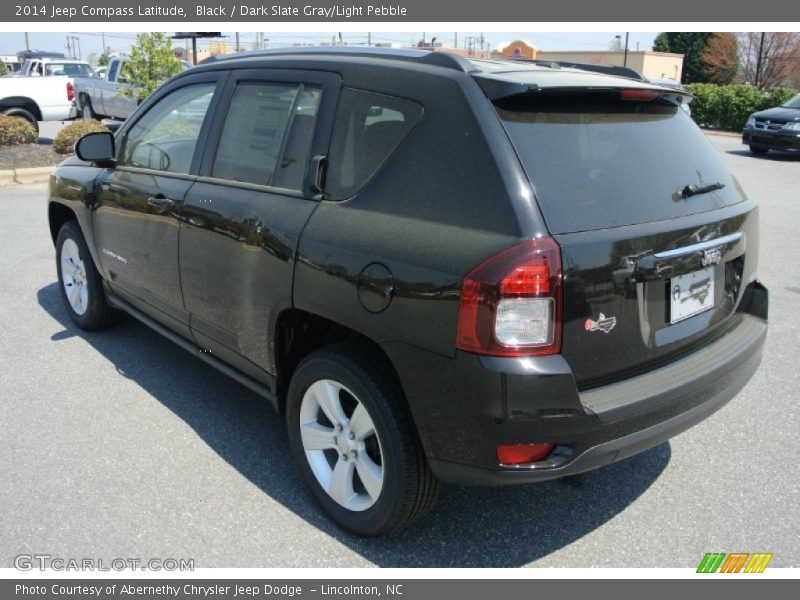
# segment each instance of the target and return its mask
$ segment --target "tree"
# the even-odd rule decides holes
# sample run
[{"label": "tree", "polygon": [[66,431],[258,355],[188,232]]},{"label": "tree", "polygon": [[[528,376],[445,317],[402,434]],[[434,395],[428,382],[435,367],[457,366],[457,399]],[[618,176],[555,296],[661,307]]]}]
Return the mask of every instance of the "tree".
[{"label": "tree", "polygon": [[141,101],[154,91],[160,84],[181,71],[181,64],[178,58],[174,55],[171,42],[163,33],[138,33],[136,43],[131,47],[129,59],[124,62],[121,73],[130,85],[123,88],[122,93],[127,96],[137,98]]},{"label": "tree", "polygon": [[106,66],[110,63],[111,48],[106,48],[101,55],[97,58],[97,66]]},{"label": "tree", "polygon": [[0,61],[0,77],[6,75],[8,72],[6,65],[3,61]]},{"label": "tree", "polygon": [[770,32],[764,33],[746,32],[739,34],[739,45],[740,65],[742,76],[745,82],[754,85],[760,89],[767,89],[784,84],[788,80],[800,78],[800,32]]},{"label": "tree", "polygon": [[684,55],[681,83],[696,83],[705,81],[705,77],[702,71],[701,55],[708,41],[715,34],[708,32],[663,32],[658,34],[654,41],[653,51],[677,53]]},{"label": "tree", "polygon": [[726,85],[733,82],[739,70],[739,55],[737,39],[735,34],[728,32],[721,32],[712,35],[700,55],[701,70],[706,82]]}]

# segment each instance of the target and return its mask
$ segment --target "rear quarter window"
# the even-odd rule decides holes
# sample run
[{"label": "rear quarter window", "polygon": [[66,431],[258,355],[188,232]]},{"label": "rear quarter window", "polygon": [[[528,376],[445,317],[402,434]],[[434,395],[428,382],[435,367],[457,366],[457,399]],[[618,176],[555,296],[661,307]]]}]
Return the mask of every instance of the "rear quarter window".
[{"label": "rear quarter window", "polygon": [[341,93],[331,144],[326,182],[326,197],[337,200],[348,198],[360,191],[399,146],[408,134],[421,119],[423,112],[422,106],[410,100],[354,89],[346,89]]}]

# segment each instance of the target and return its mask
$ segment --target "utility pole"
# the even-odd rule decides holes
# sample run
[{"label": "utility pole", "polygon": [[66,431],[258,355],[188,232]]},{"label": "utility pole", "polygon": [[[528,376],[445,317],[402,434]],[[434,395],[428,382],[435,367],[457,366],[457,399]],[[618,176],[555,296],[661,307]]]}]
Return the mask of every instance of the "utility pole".
[{"label": "utility pole", "polygon": [[102,54],[106,54],[107,49],[106,46],[105,33],[103,32],[101,32],[102,40]]},{"label": "utility pole", "polygon": [[77,51],[78,57],[77,55],[78,60],[82,60],[82,55],[80,43],[80,38],[76,36],[75,35],[74,39],[77,44]]},{"label": "utility pole", "polygon": [[69,34],[67,34],[66,37],[66,44],[67,54],[68,58],[73,58],[71,47],[71,42]]},{"label": "utility pole", "polygon": [[235,32],[235,49],[234,53],[238,53],[239,51],[239,43],[240,45],[239,36],[239,32]]},{"label": "utility pole", "polygon": [[368,32],[367,37],[367,44],[368,46],[372,46],[371,32]]},{"label": "utility pole", "polygon": [[454,37],[454,48],[458,48],[458,32],[455,32]]},{"label": "utility pole", "polygon": [[629,32],[626,32],[625,39],[624,55],[624,59],[623,66],[627,67],[628,50],[629,40]]},{"label": "utility pole", "polygon": [[25,44],[26,50],[30,51],[29,36],[28,32],[27,32],[24,33]]},{"label": "utility pole", "polygon": [[762,32],[760,38],[760,42],[759,46],[756,66],[755,81],[755,86],[758,90],[762,66],[762,61],[763,49],[765,38],[765,32]]}]

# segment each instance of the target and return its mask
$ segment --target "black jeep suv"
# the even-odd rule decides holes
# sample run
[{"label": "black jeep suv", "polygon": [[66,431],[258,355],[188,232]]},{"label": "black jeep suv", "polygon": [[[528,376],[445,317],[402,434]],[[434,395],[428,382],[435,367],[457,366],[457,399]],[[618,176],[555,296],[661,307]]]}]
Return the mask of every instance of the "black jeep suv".
[{"label": "black jeep suv", "polygon": [[299,472],[326,513],[340,526],[366,536],[387,533],[418,519],[433,504],[439,481],[467,484],[517,484],[570,475],[605,465],[661,443],[713,413],[740,390],[758,367],[766,334],[767,290],[757,281],[758,213],[711,145],[681,107],[685,93],[633,79],[561,66],[459,58],[442,52],[313,49],[257,53],[216,60],[171,79],[144,102],[115,135],[94,132],[77,142],[77,156],[56,169],[50,183],[49,220],[65,307],[78,327],[98,330],[127,312],[269,400],[285,419]]}]

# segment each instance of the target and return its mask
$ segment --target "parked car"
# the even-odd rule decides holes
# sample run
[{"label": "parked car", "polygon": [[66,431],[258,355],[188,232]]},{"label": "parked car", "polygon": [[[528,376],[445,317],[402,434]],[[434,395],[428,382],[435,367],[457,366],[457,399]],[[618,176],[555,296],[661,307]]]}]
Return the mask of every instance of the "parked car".
[{"label": "parked car", "polygon": [[[78,328],[93,330],[111,325],[123,310],[261,395],[284,416],[297,471],[330,519],[362,536],[386,534],[420,518],[434,502],[440,481],[462,484],[519,484],[559,478],[603,466],[655,446],[711,415],[744,387],[759,365],[767,328],[767,289],[757,280],[758,214],[708,140],[680,107],[680,96],[648,82],[573,69],[491,60],[469,60],[442,52],[318,48],[274,51],[218,59],[178,76],[151,95],[115,133],[89,133],[77,143],[77,156],[61,164],[50,179],[49,220],[64,308]],[[629,285],[615,285],[614,274],[623,260],[631,259]]]},{"label": "parked car", "polygon": [[[86,120],[107,118],[118,119],[127,119],[140,103],[137,97],[124,95],[124,90],[130,88],[123,73],[123,65],[128,60],[124,57],[110,59],[104,77],[93,77],[83,80],[76,81],[76,96],[74,116],[81,116]],[[192,66],[188,63],[181,61],[181,67],[184,71]]]},{"label": "parked car", "polygon": [[7,75],[16,75],[19,71],[21,67],[16,55],[0,55],[0,61],[2,61],[6,67]]},{"label": "parked car", "polygon": [[56,121],[69,119],[74,97],[73,77],[62,74],[43,77],[24,77],[20,76],[0,78],[0,111],[5,115],[23,118],[32,124],[38,132],[38,121]]},{"label": "parked car", "polygon": [[754,113],[748,118],[742,133],[742,140],[744,144],[748,145],[751,152],[758,155],[766,154],[770,149],[790,151],[800,151],[800,93],[778,107]]}]

